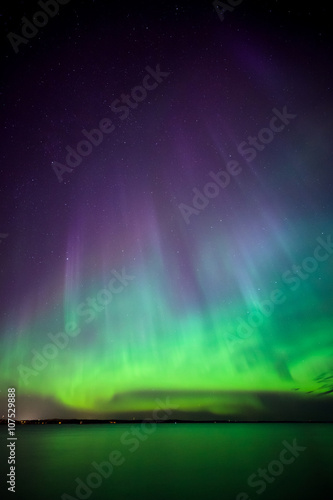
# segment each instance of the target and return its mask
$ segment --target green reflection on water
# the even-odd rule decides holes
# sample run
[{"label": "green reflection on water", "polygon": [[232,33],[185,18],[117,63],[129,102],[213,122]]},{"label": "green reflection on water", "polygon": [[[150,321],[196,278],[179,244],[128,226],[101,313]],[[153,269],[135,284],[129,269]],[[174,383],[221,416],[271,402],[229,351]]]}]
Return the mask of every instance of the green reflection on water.
[{"label": "green reflection on water", "polygon": [[[40,499],[61,499],[64,492],[71,496],[62,499],[79,498],[75,492],[77,477],[87,484],[87,477],[96,470],[92,464],[104,462],[116,457],[115,463],[122,463],[114,468],[108,478],[92,479],[101,483],[99,487],[86,491],[81,490],[81,498],[102,499],[201,499],[236,499],[240,492],[247,492],[250,498],[288,499],[292,498],[307,499],[318,498],[318,486],[333,491],[332,472],[333,427],[328,424],[163,424],[143,427],[139,424],[76,426],[72,425],[26,426],[17,429],[17,487],[16,500],[29,498]],[[262,495],[258,495],[255,488],[247,484],[248,477],[257,472],[260,467],[265,468],[273,460],[278,460],[285,440],[292,445],[295,438],[298,445],[307,448],[289,465],[285,465],[283,471],[266,489]],[[6,428],[2,428],[1,456],[5,451]],[[109,455],[117,449],[118,455]]]}]

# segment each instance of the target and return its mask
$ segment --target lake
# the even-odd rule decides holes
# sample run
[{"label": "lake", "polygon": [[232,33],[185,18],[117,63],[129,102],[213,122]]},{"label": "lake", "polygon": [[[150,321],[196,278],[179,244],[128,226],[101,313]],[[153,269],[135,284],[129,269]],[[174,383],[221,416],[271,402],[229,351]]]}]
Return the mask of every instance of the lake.
[{"label": "lake", "polygon": [[9,471],[6,426],[1,426],[1,477],[5,498],[42,500],[105,499],[153,500],[186,499],[221,499],[244,500],[263,499],[276,500],[333,498],[333,427],[329,424],[177,424],[48,425],[18,426],[16,430],[16,495],[9,493],[3,479]]}]

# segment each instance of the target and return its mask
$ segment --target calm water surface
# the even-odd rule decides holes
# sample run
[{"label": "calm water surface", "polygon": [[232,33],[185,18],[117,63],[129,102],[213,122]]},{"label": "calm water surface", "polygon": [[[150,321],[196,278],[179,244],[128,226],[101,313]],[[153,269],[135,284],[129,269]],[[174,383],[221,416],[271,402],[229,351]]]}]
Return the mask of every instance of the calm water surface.
[{"label": "calm water surface", "polygon": [[[99,499],[133,500],[180,499],[230,499],[234,500],[261,499],[278,500],[333,499],[333,426],[329,424],[161,424],[154,427],[128,424],[111,425],[63,425],[29,426],[17,428],[16,494],[9,494],[3,480],[8,471],[6,446],[7,428],[1,428],[1,498],[48,500]],[[289,449],[281,455],[288,463],[282,464],[279,456],[286,446],[283,442],[300,447],[298,451],[294,447],[294,456]],[[267,470],[267,480],[259,476],[259,468]]]}]

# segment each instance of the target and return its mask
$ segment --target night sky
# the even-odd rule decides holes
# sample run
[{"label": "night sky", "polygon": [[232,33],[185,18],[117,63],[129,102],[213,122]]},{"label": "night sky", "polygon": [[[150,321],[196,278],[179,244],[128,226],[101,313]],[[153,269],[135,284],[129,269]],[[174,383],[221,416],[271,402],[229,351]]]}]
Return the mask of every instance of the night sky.
[{"label": "night sky", "polygon": [[46,7],[52,15],[42,14],[38,2],[21,1],[1,9],[3,78],[2,105],[0,231],[0,411],[5,414],[7,387],[16,387],[18,418],[130,418],[151,415],[159,399],[168,399],[175,417],[199,419],[331,419],[333,407],[333,312],[332,37],[327,6],[304,1],[301,7],[278,1],[251,2],[246,0],[222,13],[209,2],[119,2],[66,0]]}]

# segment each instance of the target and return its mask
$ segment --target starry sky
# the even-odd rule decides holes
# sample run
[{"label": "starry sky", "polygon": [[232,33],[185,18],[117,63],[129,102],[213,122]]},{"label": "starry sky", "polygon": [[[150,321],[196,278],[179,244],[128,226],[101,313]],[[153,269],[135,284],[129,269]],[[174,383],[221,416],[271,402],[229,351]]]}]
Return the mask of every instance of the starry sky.
[{"label": "starry sky", "polygon": [[18,418],[148,418],[164,397],[173,411],[172,417],[199,420],[276,420],[329,419],[333,408],[333,344],[332,109],[332,39],[325,5],[292,7],[289,2],[262,1],[259,6],[247,0],[223,12],[211,2],[117,2],[72,0],[49,8],[52,15],[43,14],[37,2],[21,1],[3,8],[1,17],[4,81],[1,91],[3,122],[1,147],[0,274],[0,411],[5,414],[7,387],[16,387]]}]

